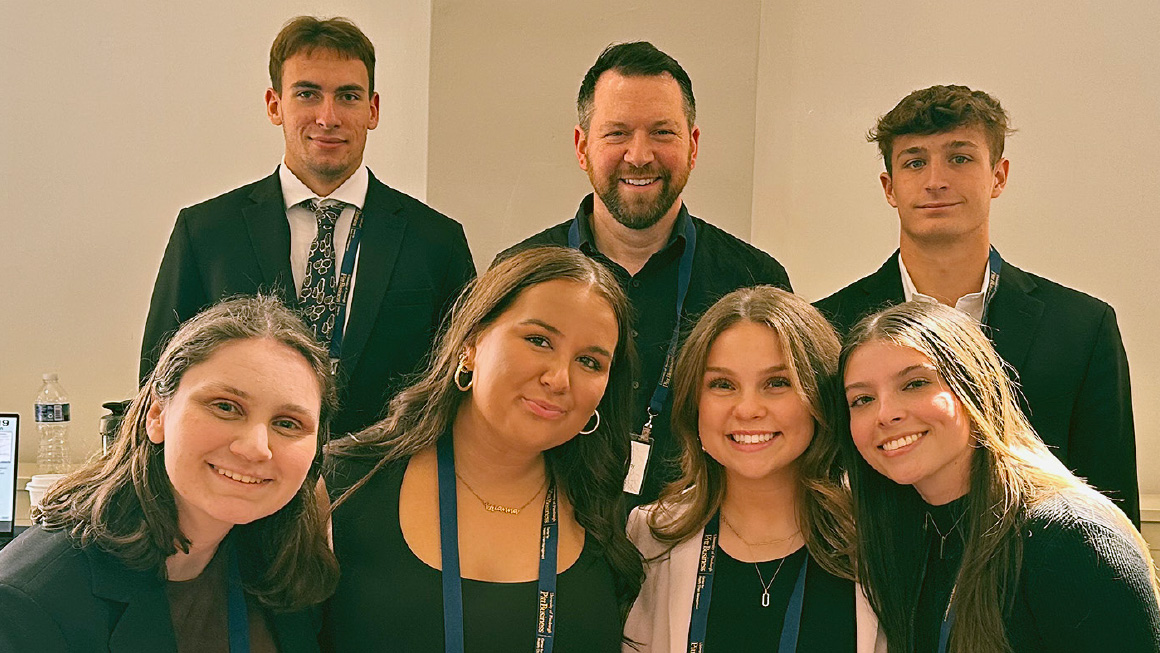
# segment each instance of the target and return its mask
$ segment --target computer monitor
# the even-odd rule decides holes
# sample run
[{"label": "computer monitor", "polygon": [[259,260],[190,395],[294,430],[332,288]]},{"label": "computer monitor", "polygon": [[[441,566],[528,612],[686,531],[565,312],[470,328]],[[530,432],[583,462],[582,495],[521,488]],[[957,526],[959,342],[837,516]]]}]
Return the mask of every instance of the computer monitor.
[{"label": "computer monitor", "polygon": [[0,541],[13,537],[15,526],[15,516],[19,426],[20,418],[18,414],[10,413],[0,413]]}]

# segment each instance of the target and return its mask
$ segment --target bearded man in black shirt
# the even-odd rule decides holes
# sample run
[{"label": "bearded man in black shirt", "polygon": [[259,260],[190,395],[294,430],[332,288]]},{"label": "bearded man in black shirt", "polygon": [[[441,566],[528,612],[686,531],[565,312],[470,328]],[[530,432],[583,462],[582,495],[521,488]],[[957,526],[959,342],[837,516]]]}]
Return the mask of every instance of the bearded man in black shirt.
[{"label": "bearded man in black shirt", "polygon": [[574,247],[605,264],[618,276],[636,311],[634,336],[641,363],[635,386],[633,459],[625,489],[634,496],[632,503],[654,502],[664,484],[676,477],[676,446],[669,428],[671,366],[683,335],[715,300],[740,287],[769,283],[790,291],[789,275],[773,257],[690,214],[680,197],[696,161],[700,131],[695,122],[695,102],[690,78],[675,60],[646,41],[607,46],[582,81],[577,102],[579,123],[573,131],[577,158],[595,191],[583,199],[575,217],[531,237],[500,254],[497,260],[530,246],[555,245]]}]

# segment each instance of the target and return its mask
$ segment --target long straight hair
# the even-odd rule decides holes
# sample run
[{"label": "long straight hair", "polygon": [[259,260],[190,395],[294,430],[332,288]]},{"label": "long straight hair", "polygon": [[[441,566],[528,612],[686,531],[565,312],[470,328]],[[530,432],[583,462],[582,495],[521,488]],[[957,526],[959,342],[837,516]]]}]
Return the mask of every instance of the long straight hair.
[{"label": "long straight hair", "polygon": [[639,553],[626,537],[622,486],[628,467],[631,396],[631,384],[636,369],[628,301],[614,276],[605,267],[575,250],[558,247],[538,247],[522,251],[502,261],[474,281],[458,299],[449,315],[446,330],[435,345],[429,364],[418,380],[390,401],[386,417],[358,434],[333,442],[327,451],[335,457],[378,458],[374,468],[335,501],[335,509],[386,464],[406,459],[434,445],[449,429],[467,393],[457,390],[454,378],[460,355],[467,344],[503,315],[525,290],[541,283],[560,279],[574,281],[591,289],[608,302],[618,322],[618,336],[605,392],[599,404],[600,424],[593,433],[576,437],[544,453],[548,474],[563,487],[577,521],[598,544],[612,569],[623,620],[643,583],[643,564]]},{"label": "long straight hair", "polygon": [[650,530],[659,541],[674,545],[696,535],[720,508],[727,491],[724,468],[701,448],[698,430],[700,399],[709,352],[717,337],[737,323],[749,322],[768,327],[777,338],[788,363],[795,392],[804,400],[814,421],[814,435],[805,452],[796,461],[800,487],[796,500],[799,525],[811,556],[831,574],[851,579],[850,548],[854,536],[849,494],[837,462],[839,448],[834,429],[823,407],[823,385],[836,372],[839,347],[837,335],[822,315],[805,300],[770,285],[736,290],[722,297],[699,319],[681,350],[675,372],[672,426],[680,448],[681,476],[665,487],[649,521]]},{"label": "long straight hair", "polygon": [[302,485],[288,504],[267,517],[233,527],[231,534],[239,548],[243,584],[265,606],[282,611],[299,610],[328,598],[338,582],[338,564],[326,541],[325,521],[314,492],[320,475],[322,448],[328,437],[328,424],[337,404],[328,355],[314,340],[301,318],[272,297],[229,298],[183,323],[166,346],[156,366],[131,403],[109,455],[93,459],[52,487],[32,517],[46,529],[66,529],[79,546],[94,546],[116,557],[129,569],[156,571],[163,578],[166,559],[179,551],[188,552],[190,541],[180,530],[174,492],[165,468],[164,445],[151,443],[145,430],[149,408],[172,398],[186,373],[232,341],[269,338],[298,352],[312,368],[322,396],[316,457]]},{"label": "long straight hair", "polygon": [[852,488],[857,529],[856,557],[859,578],[893,650],[912,651],[915,633],[914,615],[921,586],[927,542],[923,525],[928,506],[912,486],[897,484],[871,468],[855,449],[849,428],[849,408],[841,385],[852,353],[869,342],[884,342],[921,352],[962,404],[969,419],[974,450],[962,527],[965,546],[954,595],[955,619],[947,649],[953,653],[997,653],[1011,650],[1005,631],[1005,619],[1016,597],[1023,555],[1022,527],[1026,524],[1028,509],[1063,493],[1086,513],[1114,526],[1137,544],[1148,565],[1153,591],[1160,591],[1145,543],[1125,515],[1108,500],[1072,474],[1042,443],[1017,405],[1017,392],[996,352],[976,321],[959,311],[936,303],[902,303],[861,320],[849,334],[839,360],[839,373],[834,384],[832,408],[845,437],[841,438]]}]

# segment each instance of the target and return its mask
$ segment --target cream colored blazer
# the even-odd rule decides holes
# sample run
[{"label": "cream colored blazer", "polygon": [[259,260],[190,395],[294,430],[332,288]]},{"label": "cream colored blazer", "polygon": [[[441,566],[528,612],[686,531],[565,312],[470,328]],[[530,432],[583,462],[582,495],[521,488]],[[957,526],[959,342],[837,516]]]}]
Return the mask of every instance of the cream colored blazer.
[{"label": "cream colored blazer", "polygon": [[[646,575],[641,591],[628,616],[624,636],[639,644],[639,649],[627,644],[623,645],[623,653],[686,653],[700,548],[703,533],[698,533],[672,548],[668,555],[663,555],[668,547],[654,538],[648,526],[648,518],[656,504],[635,508],[630,515],[627,530],[628,536],[646,558]],[[886,653],[885,641],[879,641],[878,622],[872,609],[858,585],[856,585],[856,652],[861,653]]]}]

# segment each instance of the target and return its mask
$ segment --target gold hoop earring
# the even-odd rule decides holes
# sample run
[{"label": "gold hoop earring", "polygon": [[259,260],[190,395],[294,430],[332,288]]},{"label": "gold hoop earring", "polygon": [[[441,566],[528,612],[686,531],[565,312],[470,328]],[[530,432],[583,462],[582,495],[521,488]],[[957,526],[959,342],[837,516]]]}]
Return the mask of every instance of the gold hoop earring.
[{"label": "gold hoop earring", "polygon": [[586,430],[580,430],[578,433],[582,435],[587,435],[592,433],[596,431],[599,427],[601,419],[598,410],[594,410],[594,416],[597,422],[590,429]]},{"label": "gold hoop earring", "polygon": [[[466,362],[464,357],[460,357],[459,363],[455,371],[453,380],[456,387],[461,391],[465,392],[471,388],[473,384],[474,378],[472,371],[466,367]],[[467,382],[461,382],[461,378],[467,374]]]}]

